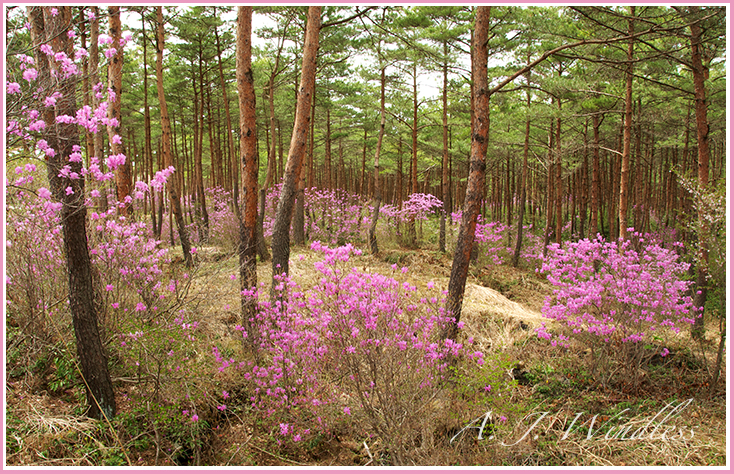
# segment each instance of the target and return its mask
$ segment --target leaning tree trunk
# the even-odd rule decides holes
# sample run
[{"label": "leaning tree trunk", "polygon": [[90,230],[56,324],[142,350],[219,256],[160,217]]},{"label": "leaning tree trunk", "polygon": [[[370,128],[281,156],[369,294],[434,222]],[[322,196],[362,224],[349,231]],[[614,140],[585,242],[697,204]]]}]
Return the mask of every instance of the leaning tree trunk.
[{"label": "leaning tree trunk", "polygon": [[475,28],[472,47],[472,78],[473,86],[472,107],[474,111],[471,144],[470,170],[465,201],[449,283],[446,304],[446,314],[453,319],[443,335],[454,340],[457,335],[465,287],[476,228],[477,219],[480,209],[485,184],[486,156],[488,145],[489,115],[489,96],[487,71],[488,55],[488,38],[490,6],[478,6],[477,10]]},{"label": "leaning tree trunk", "polygon": [[[163,164],[165,168],[172,166],[173,160],[171,149],[171,127],[163,85],[163,59],[164,37],[162,6],[157,6],[157,34],[156,51],[157,55],[156,66],[157,89],[160,107],[161,119],[161,153],[163,157]],[[193,263],[190,243],[185,226],[180,200],[180,180],[173,176],[167,184],[172,213],[175,219],[182,248],[183,256],[187,267],[191,267]]]},{"label": "leaning tree trunk", "polygon": [[279,201],[274,224],[272,245],[273,261],[273,289],[277,285],[276,278],[279,274],[289,274],[290,239],[290,228],[294,208],[297,182],[300,178],[307,142],[311,102],[315,89],[316,63],[321,22],[321,6],[309,6],[302,67],[301,79],[298,94],[294,127]]},{"label": "leaning tree trunk", "polygon": [[[58,170],[64,166],[69,166],[72,172],[81,175],[82,162],[69,160],[70,156],[79,145],[79,130],[76,124],[56,122],[54,116],[76,116],[76,78],[72,76],[67,77],[57,69],[52,80],[52,70],[58,67],[56,61],[49,61],[48,56],[40,50],[40,46],[49,43],[55,52],[65,52],[69,57],[73,57],[73,44],[66,32],[72,21],[72,6],[59,6],[57,15],[51,14],[51,7],[28,7],[32,42],[36,49],[35,53],[39,85],[50,95],[54,83],[61,94],[55,109],[47,108],[44,117],[46,121],[45,139],[56,152],[54,156],[48,158],[50,184],[56,200],[62,203],[61,213],[62,231],[69,290],[69,306],[72,317],[78,356],[85,388],[88,407],[88,416],[99,419],[114,417],[116,410],[114,391],[108,369],[108,358],[99,333],[92,275],[92,268],[86,230],[85,180],[58,176]],[[61,191],[69,188],[74,192]]]}]

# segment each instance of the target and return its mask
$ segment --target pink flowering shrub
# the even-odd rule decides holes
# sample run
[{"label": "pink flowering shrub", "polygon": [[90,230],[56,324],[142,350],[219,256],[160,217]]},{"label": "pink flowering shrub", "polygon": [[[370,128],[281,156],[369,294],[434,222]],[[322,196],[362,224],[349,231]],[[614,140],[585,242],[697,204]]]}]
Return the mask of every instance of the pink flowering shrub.
[{"label": "pink flowering shrub", "polygon": [[[366,215],[363,211],[365,204],[360,196],[352,194],[340,189],[319,189],[315,187],[304,189],[304,231],[307,239],[313,241],[318,240],[341,246],[347,242],[357,242],[366,227]],[[265,237],[271,237],[278,202],[280,195],[281,183],[272,187],[266,196],[265,211],[263,229]]]},{"label": "pink flowering shrub", "polygon": [[198,397],[192,398],[196,391],[187,388],[188,383],[193,381],[191,375],[198,370],[195,356],[199,324],[186,309],[180,309],[158,317],[155,321],[144,324],[133,318],[122,322],[121,331],[115,335],[112,345],[112,351],[116,356],[121,370],[130,376],[138,378],[139,383],[136,392],[137,401],[143,403],[147,400],[164,400],[179,406],[187,406]]},{"label": "pink flowering shrub", "polygon": [[564,330],[553,337],[545,324],[538,328],[538,337],[550,340],[555,344],[567,345],[570,336],[576,337],[589,345],[598,361],[616,361],[636,376],[636,371],[646,358],[658,353],[663,347],[655,351],[645,350],[645,346],[657,347],[667,333],[676,333],[693,323],[693,306],[691,298],[686,295],[690,282],[682,278],[689,265],[679,261],[676,253],[654,244],[647,244],[641,234],[633,233],[629,241],[607,242],[600,237],[592,241],[565,242],[563,247],[554,244],[549,247],[547,256],[541,269],[555,288],[553,296],[546,299],[543,312],[545,316],[561,324]]},{"label": "pink flowering shrub", "polygon": [[[514,253],[514,248],[517,236],[517,230],[515,226],[510,226],[501,222],[486,222],[480,213],[477,220],[475,235],[475,241],[478,247],[479,264],[491,266],[509,264]],[[542,254],[542,239],[534,234],[532,226],[524,226],[523,243],[520,255],[524,260],[534,264],[538,256]],[[462,211],[452,212],[452,221],[454,229],[453,235],[457,235],[461,219]]]},{"label": "pink flowering shrub", "polygon": [[512,254],[515,248],[507,247],[507,236],[508,232],[512,232],[512,228],[501,222],[491,222],[485,223],[481,215],[478,218],[475,236],[475,239],[479,246],[479,252],[486,258],[489,265],[500,265],[506,262]]},{"label": "pink flowering shrub", "polygon": [[449,358],[463,358],[483,364],[482,353],[471,353],[458,342],[440,339],[439,334],[448,321],[442,310],[442,297],[417,299],[414,286],[383,275],[363,272],[348,266],[350,257],[361,252],[350,245],[332,248],[315,241],[311,248],[324,254],[323,260],[314,264],[320,275],[319,283],[305,292],[292,280],[283,277],[277,290],[285,293],[282,300],[260,302],[260,314],[252,326],[257,328],[261,362],[240,362],[222,357],[217,348],[212,351],[221,366],[219,371],[236,370],[253,387],[252,406],[281,428],[273,434],[287,440],[305,439],[316,431],[328,431],[338,427],[361,426],[367,431],[359,435],[381,437],[398,463],[404,462],[414,438],[436,415],[432,406],[445,388],[450,376],[448,369]]},{"label": "pink flowering shrub", "polygon": [[304,206],[305,210],[305,234],[309,240],[328,242],[333,245],[342,245],[348,242],[357,242],[366,229],[363,211],[365,204],[360,196],[352,194],[340,189],[328,190],[320,190],[316,188],[310,188],[305,190]]},{"label": "pink flowering shrub", "polygon": [[[232,206],[232,193],[220,187],[206,188],[205,192],[209,221],[207,245],[228,249],[234,252],[239,244],[239,223]],[[199,217],[185,226],[191,243],[195,245],[202,245],[201,237],[205,234],[202,227],[203,222]],[[161,236],[170,236],[169,220],[165,219],[161,227]],[[188,195],[183,197],[184,201],[192,202],[192,197]],[[174,223],[174,235],[177,239],[178,234]],[[240,206],[241,210],[243,205],[241,201]]]},{"label": "pink flowering shrub", "polygon": [[440,210],[443,206],[443,202],[431,194],[415,193],[408,196],[408,199],[402,202],[400,206],[386,205],[381,206],[380,213],[389,220],[392,220],[397,223],[406,222],[412,219],[421,220],[426,220],[431,214]]},{"label": "pink flowering shrub", "polygon": [[17,325],[29,334],[43,339],[54,331],[47,325],[47,320],[62,312],[64,306],[58,307],[57,302],[66,300],[67,280],[59,215],[60,203],[52,201],[50,191],[44,187],[38,187],[39,174],[34,164],[28,164],[24,167],[17,167],[7,180],[6,209],[6,226],[9,231],[5,246],[5,257],[6,313],[12,325]]}]

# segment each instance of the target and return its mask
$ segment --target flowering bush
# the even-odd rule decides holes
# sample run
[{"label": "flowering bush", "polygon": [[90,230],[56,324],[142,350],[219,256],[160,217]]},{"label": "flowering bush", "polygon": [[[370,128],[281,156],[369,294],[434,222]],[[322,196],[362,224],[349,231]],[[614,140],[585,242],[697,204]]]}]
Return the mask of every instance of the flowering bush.
[{"label": "flowering bush", "polygon": [[60,311],[56,304],[66,299],[67,281],[59,215],[61,204],[50,200],[50,192],[44,187],[38,187],[37,182],[39,177],[34,164],[29,163],[23,167],[17,167],[14,173],[15,179],[7,179],[7,188],[6,227],[13,230],[12,235],[6,242],[6,268],[5,281],[7,294],[6,307],[11,324],[21,327],[26,333],[42,339],[47,336],[46,319]]},{"label": "flowering bush", "polygon": [[[365,204],[360,196],[352,194],[340,189],[319,189],[315,187],[304,189],[304,212],[305,216],[304,229],[306,238],[313,241],[318,240],[328,242],[334,245],[340,245],[358,240],[365,227],[366,219],[362,214]],[[264,221],[263,225],[264,237],[272,236],[276,210],[282,184],[274,185],[266,196]]]},{"label": "flowering bush", "polygon": [[507,241],[507,234],[513,230],[510,227],[500,222],[492,222],[484,223],[481,215],[479,215],[474,238],[479,245],[480,252],[487,257],[491,264],[498,265],[502,265],[512,253],[514,249],[502,245]]},{"label": "flowering bush", "polygon": [[[658,343],[666,331],[677,333],[686,325],[693,323],[692,314],[693,307],[691,298],[685,295],[691,283],[681,278],[689,265],[679,261],[676,253],[654,244],[646,244],[642,235],[634,233],[629,241],[606,242],[600,237],[592,241],[565,242],[564,247],[554,244],[549,246],[548,254],[540,271],[546,273],[548,279],[555,287],[553,296],[546,299],[543,311],[544,316],[563,324],[572,335],[588,343],[599,360],[616,360],[635,375],[644,358],[655,354],[645,350],[645,344]],[[538,330],[539,337],[551,340],[556,344],[566,345],[569,337],[560,333],[553,338],[544,324]]]},{"label": "flowering bush", "polygon": [[444,203],[431,194],[415,193],[408,196],[407,200],[402,202],[400,206],[387,205],[381,206],[380,210],[381,214],[389,219],[393,219],[397,223],[409,221],[413,219],[418,220],[426,220],[430,214],[442,208]]},{"label": "flowering bush", "polygon": [[333,245],[343,245],[348,242],[357,242],[365,227],[365,217],[361,214],[365,204],[360,196],[348,193],[342,189],[328,190],[320,190],[316,188],[305,189],[304,210],[306,217],[306,234],[309,240],[329,242]]},{"label": "flowering bush", "polygon": [[470,353],[458,342],[440,339],[439,334],[448,321],[437,296],[414,303],[416,288],[390,277],[346,269],[350,256],[361,252],[350,245],[332,249],[315,241],[311,248],[324,253],[324,260],[314,264],[321,276],[319,284],[305,293],[291,280],[283,278],[278,289],[286,295],[282,301],[260,303],[260,314],[255,322],[263,363],[246,362],[238,363],[232,358],[226,361],[215,347],[213,352],[221,366],[220,370],[238,370],[254,387],[251,404],[281,428],[274,434],[295,441],[303,439],[314,429],[326,431],[339,426],[367,426],[366,436],[380,436],[397,463],[403,463],[416,434],[436,416],[431,404],[436,402],[449,378],[448,360],[462,356],[483,364],[482,353]]}]

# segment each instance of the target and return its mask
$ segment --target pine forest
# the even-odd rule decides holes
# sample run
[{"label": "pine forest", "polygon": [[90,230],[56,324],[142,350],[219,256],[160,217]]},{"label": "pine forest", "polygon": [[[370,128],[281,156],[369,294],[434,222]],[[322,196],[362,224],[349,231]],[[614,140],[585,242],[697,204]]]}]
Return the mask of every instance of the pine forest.
[{"label": "pine forest", "polygon": [[5,318],[5,465],[48,469],[59,466],[295,466],[301,469],[402,466],[728,466],[726,232],[727,5],[532,5],[122,6],[5,4],[5,28]]}]

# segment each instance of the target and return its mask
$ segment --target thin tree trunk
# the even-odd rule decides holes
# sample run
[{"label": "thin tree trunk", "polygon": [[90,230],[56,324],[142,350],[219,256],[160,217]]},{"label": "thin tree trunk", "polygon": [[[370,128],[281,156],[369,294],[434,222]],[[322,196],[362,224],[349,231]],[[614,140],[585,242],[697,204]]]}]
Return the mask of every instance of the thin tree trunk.
[{"label": "thin tree trunk", "polygon": [[379,179],[379,160],[384,134],[386,121],[385,106],[385,87],[386,83],[385,66],[382,66],[381,73],[380,125],[374,161],[374,185],[373,208],[372,217],[368,233],[368,237],[371,253],[376,256],[379,252],[376,236],[376,228],[382,196],[381,195],[381,189]]},{"label": "thin tree trunk", "polygon": [[488,142],[489,120],[489,97],[487,67],[488,59],[488,38],[490,6],[478,6],[474,33],[472,41],[472,77],[473,89],[472,100],[473,118],[470,171],[465,202],[449,283],[446,304],[446,315],[453,318],[444,335],[449,338],[455,340],[458,333],[458,328],[471,253],[475,237],[476,225],[485,185],[486,157]]},{"label": "thin tree trunk", "polygon": [[[531,102],[531,98],[529,88],[526,92],[526,106],[528,109],[527,114],[524,145],[523,152],[523,168],[520,186],[520,200],[518,204],[519,208],[518,213],[517,236],[512,262],[513,267],[517,268],[519,264],[519,259],[522,246],[523,236],[523,228],[525,209],[526,195],[528,172],[528,162],[530,131],[530,121],[529,110]],[[528,72],[527,78],[528,88],[530,84],[530,75]]]},{"label": "thin tree trunk", "polygon": [[331,148],[331,143],[330,110],[327,104],[326,113],[326,124],[325,141],[324,164],[324,172],[325,178],[323,186],[326,189],[332,189],[332,181]]},{"label": "thin tree trunk", "polygon": [[[555,178],[555,194],[556,198],[555,202],[556,210],[556,223],[555,221],[556,232],[555,239],[556,243],[560,245],[562,241],[562,231],[564,223],[562,211],[563,197],[562,164],[561,131],[561,117],[559,116],[556,120],[556,135]],[[560,96],[558,99],[558,104],[559,114],[560,114],[562,103]],[[559,77],[561,74],[561,70],[559,67]]]},{"label": "thin tree trunk", "polygon": [[[108,117],[111,122],[107,127],[108,134],[110,138],[111,155],[124,155],[125,151],[121,141],[121,102],[123,58],[122,31],[119,6],[110,6],[108,10],[109,16],[109,31],[113,41],[112,45],[116,50],[116,54],[109,59],[108,86],[115,96],[108,109]],[[131,170],[131,159],[127,158],[116,170],[115,177],[119,215],[129,217],[131,213],[131,202],[128,202],[132,185]]]},{"label": "thin tree trunk", "polygon": [[[417,71],[417,63],[413,62],[413,113],[412,136],[411,184],[412,186],[411,193],[415,194],[419,192],[418,188],[417,173],[417,158],[418,136],[418,94]],[[415,218],[411,217],[408,224],[409,239],[411,248],[417,246],[417,239],[415,223]]]},{"label": "thin tree trunk", "polygon": [[554,148],[554,129],[553,122],[552,120],[549,129],[548,163],[547,169],[546,202],[546,226],[544,232],[544,257],[547,253],[547,250],[552,233],[553,211],[553,205],[555,193],[553,184],[555,175],[555,165],[553,160]]},{"label": "thin tree trunk", "polygon": [[[145,7],[141,11],[142,38],[143,46],[143,87],[144,111],[145,156],[148,169],[149,179],[152,179],[154,174],[152,144],[150,109],[148,101],[148,77],[147,54],[147,39],[145,21]],[[157,219],[156,211],[155,190],[150,188],[151,218],[154,237],[156,240],[160,240],[160,232]]]},{"label": "thin tree trunk", "polygon": [[300,85],[298,96],[294,126],[284,178],[275,218],[272,244],[273,258],[273,290],[277,284],[276,276],[283,274],[289,275],[290,240],[290,227],[293,213],[297,181],[300,177],[307,141],[311,102],[315,88],[316,65],[321,17],[321,6],[309,6]]},{"label": "thin tree trunk", "polygon": [[360,183],[360,187],[359,189],[360,195],[364,196],[367,195],[365,188],[366,176],[366,166],[367,144],[367,135],[368,133],[366,125],[364,131],[363,145],[362,162]]},{"label": "thin tree trunk", "polygon": [[[198,151],[195,156],[195,183],[195,191],[198,198],[196,210],[200,217],[201,221],[197,223],[199,230],[200,241],[204,242],[208,240],[208,230],[209,222],[204,188],[203,167],[203,145],[205,128],[203,120],[204,109],[206,101],[205,97],[205,82],[209,82],[205,79],[203,68],[203,49],[200,49],[199,63],[200,93],[202,121],[200,125],[200,134]],[[208,128],[211,136],[211,110],[208,110]],[[212,163],[213,168],[216,163]],[[214,160],[213,155],[210,159]]]},{"label": "thin tree trunk", "polygon": [[[163,61],[164,35],[162,6],[157,6],[157,38],[156,51],[157,55],[156,68],[157,88],[161,114],[161,152],[165,168],[173,165],[173,157],[171,151],[171,127],[163,85]],[[191,267],[193,263],[190,244],[184,223],[180,200],[180,184],[174,175],[167,185],[172,212],[175,218],[181,243],[183,255],[187,267]]]},{"label": "thin tree trunk", "polygon": [[599,221],[599,204],[601,188],[600,173],[600,129],[601,121],[598,114],[594,114],[592,117],[593,132],[594,140],[593,146],[592,177],[591,206],[590,239],[595,239],[599,231],[598,227]]},{"label": "thin tree trunk", "polygon": [[449,203],[450,186],[449,185],[449,159],[448,136],[448,64],[448,42],[444,41],[443,45],[444,61],[443,68],[442,115],[443,147],[441,188],[443,204],[440,220],[439,239],[439,252],[446,252],[446,222],[447,216],[450,212]]},{"label": "thin tree trunk", "polygon": [[[698,148],[698,184],[701,191],[705,191],[709,184],[709,162],[710,158],[709,141],[709,128],[707,116],[707,100],[705,86],[705,81],[709,72],[702,62],[703,47],[702,30],[700,22],[695,22],[690,26],[691,33],[692,69],[693,73],[695,97],[695,110]],[[706,303],[708,286],[707,282],[708,268],[708,227],[706,223],[703,208],[699,205],[698,218],[698,240],[699,248],[696,269],[697,273],[696,286],[697,290],[694,299],[694,306],[698,308],[704,308]],[[694,325],[693,333],[694,337],[703,338],[705,330],[704,311],[701,310]],[[695,14],[699,11],[699,7],[690,7]]]},{"label": "thin tree trunk", "polygon": [[[621,161],[619,205],[619,238],[622,240],[628,240],[627,221],[630,163],[632,119],[632,93],[633,71],[633,58],[634,40],[631,38],[628,45],[627,54],[628,65],[626,73],[625,100],[624,128],[623,137],[623,149]],[[635,6],[630,6],[629,32],[630,36],[634,34],[634,26]]]}]

